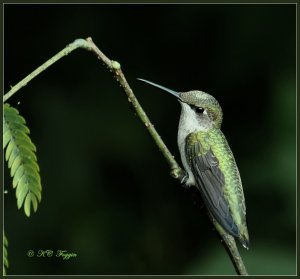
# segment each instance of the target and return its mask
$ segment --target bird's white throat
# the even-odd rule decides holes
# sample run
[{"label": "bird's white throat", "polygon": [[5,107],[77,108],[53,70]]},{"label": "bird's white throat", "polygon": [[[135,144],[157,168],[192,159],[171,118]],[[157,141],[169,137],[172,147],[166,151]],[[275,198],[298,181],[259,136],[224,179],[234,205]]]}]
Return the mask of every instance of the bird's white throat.
[{"label": "bird's white throat", "polygon": [[[178,145],[180,153],[183,166],[188,175],[188,178],[186,182],[186,186],[195,185],[195,179],[193,174],[187,161],[185,149],[185,145],[186,137],[191,133],[199,131],[206,131],[211,128],[211,124],[204,118],[202,122],[200,116],[192,109],[190,105],[187,104],[180,101],[182,109],[179,123],[178,134]],[[205,118],[207,117],[207,113],[204,110]]]}]

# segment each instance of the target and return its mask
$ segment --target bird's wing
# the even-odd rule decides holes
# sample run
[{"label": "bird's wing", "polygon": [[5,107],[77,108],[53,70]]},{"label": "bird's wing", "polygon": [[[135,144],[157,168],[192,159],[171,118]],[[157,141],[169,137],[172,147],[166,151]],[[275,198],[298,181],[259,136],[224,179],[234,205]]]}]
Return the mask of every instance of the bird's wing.
[{"label": "bird's wing", "polygon": [[239,236],[239,231],[231,215],[229,205],[224,196],[225,177],[220,168],[218,159],[215,156],[209,144],[209,139],[206,140],[197,138],[197,134],[191,134],[187,137],[185,146],[187,158],[195,178],[198,187],[201,193],[201,195],[210,213],[218,221],[221,226],[231,234],[235,236]]}]

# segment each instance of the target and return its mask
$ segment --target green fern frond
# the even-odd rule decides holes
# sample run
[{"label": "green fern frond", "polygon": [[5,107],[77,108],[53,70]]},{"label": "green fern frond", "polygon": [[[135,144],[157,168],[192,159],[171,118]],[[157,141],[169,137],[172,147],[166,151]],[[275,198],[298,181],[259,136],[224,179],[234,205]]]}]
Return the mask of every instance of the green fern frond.
[{"label": "green fern frond", "polygon": [[34,211],[36,211],[38,204],[41,200],[41,181],[39,173],[39,167],[37,163],[37,158],[35,154],[36,148],[29,136],[30,131],[26,125],[25,119],[21,116],[19,114],[18,110],[6,103],[4,106],[4,114],[3,125],[4,129],[3,136],[3,149],[6,149],[5,158],[8,163],[8,167],[10,168],[10,174],[13,179],[13,188],[16,188],[17,207],[20,209],[24,203],[24,212],[29,218],[31,209],[31,203]]},{"label": "green fern frond", "polygon": [[8,245],[8,241],[6,237],[4,231],[3,233],[3,275],[6,275],[6,270],[7,270],[9,266],[8,257],[7,249]]}]

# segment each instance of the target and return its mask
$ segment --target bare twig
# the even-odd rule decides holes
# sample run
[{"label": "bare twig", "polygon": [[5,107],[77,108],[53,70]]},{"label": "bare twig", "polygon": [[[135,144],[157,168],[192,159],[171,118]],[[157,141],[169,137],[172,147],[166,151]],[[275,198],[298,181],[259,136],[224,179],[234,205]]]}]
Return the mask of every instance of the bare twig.
[{"label": "bare twig", "polygon": [[[184,172],[176,161],[173,156],[164,143],[146,114],[139,103],[128,83],[121,69],[121,65],[116,61],[110,60],[94,43],[90,37],[85,40],[83,39],[77,39],[47,61],[13,87],[11,89],[3,98],[3,102],[7,101],[7,100],[30,81],[57,61],[77,48],[82,48],[94,52],[99,59],[105,64],[114,75],[116,79],[120,84],[127,96],[129,101],[135,110],[140,120],[142,121],[158,147],[164,156],[169,165],[171,176],[179,180],[181,180],[184,174]],[[230,235],[218,224],[214,218],[211,218],[214,225],[223,240],[233,264],[236,270],[239,275],[248,275],[242,259],[237,248],[234,238]]]},{"label": "bare twig", "polygon": [[239,252],[236,243],[235,239],[225,231],[217,221],[211,216],[210,217],[211,219],[220,236],[227,251],[232,261],[237,274],[242,275],[248,275],[247,271]]},{"label": "bare twig", "polygon": [[23,87],[27,85],[27,83],[37,76],[60,59],[65,56],[72,52],[74,50],[78,48],[84,48],[88,49],[89,47],[87,42],[83,39],[77,39],[72,43],[68,45],[62,50],[55,55],[44,63],[39,67],[23,79],[20,82],[13,86],[9,92],[5,94],[3,98],[3,102],[7,101],[7,100],[19,90]]},{"label": "bare twig", "polygon": [[151,122],[145,112],[142,108],[129,85],[121,69],[120,64],[116,61],[111,60],[107,58],[104,54],[94,43],[91,38],[86,38],[90,46],[90,50],[94,52],[100,60],[105,63],[108,68],[113,72],[116,79],[120,84],[125,92],[127,96],[129,101],[135,110],[138,116],[145,126],[167,161],[170,167],[171,175],[175,178],[182,178],[183,173],[184,173],[165,144],[164,143]]}]

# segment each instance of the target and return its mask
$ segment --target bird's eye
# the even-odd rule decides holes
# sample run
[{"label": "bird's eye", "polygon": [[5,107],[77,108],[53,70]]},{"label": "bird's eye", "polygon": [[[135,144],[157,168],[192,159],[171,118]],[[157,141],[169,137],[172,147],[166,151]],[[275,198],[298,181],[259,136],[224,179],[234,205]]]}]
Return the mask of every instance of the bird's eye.
[{"label": "bird's eye", "polygon": [[195,107],[195,109],[197,113],[201,113],[201,115],[204,111],[204,108],[200,107]]}]

